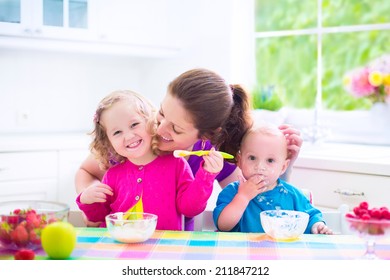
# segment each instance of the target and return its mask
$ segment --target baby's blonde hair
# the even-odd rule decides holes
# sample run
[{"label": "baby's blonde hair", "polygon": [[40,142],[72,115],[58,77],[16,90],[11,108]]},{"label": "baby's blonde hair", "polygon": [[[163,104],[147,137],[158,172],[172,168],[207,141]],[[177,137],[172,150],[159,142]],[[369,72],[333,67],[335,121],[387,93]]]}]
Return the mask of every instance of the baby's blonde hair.
[{"label": "baby's blonde hair", "polygon": [[116,153],[109,140],[105,128],[100,122],[101,116],[104,111],[110,108],[115,104],[122,101],[126,101],[133,105],[137,113],[146,120],[146,127],[147,131],[152,137],[152,150],[155,154],[159,154],[157,147],[156,131],[157,127],[156,114],[156,109],[149,100],[137,93],[129,90],[117,90],[108,95],[100,101],[94,116],[94,129],[90,134],[94,137],[90,145],[90,149],[100,164],[100,168],[106,170],[117,163],[121,163],[126,159],[117,153]]},{"label": "baby's blonde hair", "polygon": [[[256,122],[249,128],[243,137],[241,142],[241,146],[242,146],[248,136],[255,133],[259,133],[263,135],[266,135],[280,137],[285,140],[284,141],[285,146],[286,144],[286,151],[288,156],[287,142],[286,138],[282,131],[275,125],[270,123],[264,122]],[[240,146],[240,151],[241,149],[242,148]]]}]

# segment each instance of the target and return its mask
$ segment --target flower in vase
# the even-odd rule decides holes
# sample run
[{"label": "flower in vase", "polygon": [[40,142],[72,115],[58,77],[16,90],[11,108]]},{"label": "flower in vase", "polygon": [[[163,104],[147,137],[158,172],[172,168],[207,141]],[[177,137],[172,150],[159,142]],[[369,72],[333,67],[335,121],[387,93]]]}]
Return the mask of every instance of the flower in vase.
[{"label": "flower in vase", "polygon": [[346,90],[352,95],[358,98],[369,98],[373,103],[380,102],[385,102],[390,99],[390,55],[384,55],[365,66],[354,69],[348,72],[344,77],[343,83]]}]

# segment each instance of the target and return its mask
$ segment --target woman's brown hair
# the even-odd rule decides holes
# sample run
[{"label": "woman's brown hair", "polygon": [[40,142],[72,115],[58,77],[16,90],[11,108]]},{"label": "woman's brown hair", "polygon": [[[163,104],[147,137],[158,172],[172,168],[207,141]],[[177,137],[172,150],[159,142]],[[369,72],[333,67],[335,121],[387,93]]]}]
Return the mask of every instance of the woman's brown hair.
[{"label": "woman's brown hair", "polygon": [[191,116],[195,126],[199,131],[198,137],[208,139],[218,149],[235,155],[238,152],[241,140],[246,131],[252,124],[250,109],[249,97],[244,88],[239,85],[228,85],[224,79],[214,72],[209,70],[200,68],[187,71],[179,76],[169,84],[168,91],[173,97],[178,98],[188,112]]}]

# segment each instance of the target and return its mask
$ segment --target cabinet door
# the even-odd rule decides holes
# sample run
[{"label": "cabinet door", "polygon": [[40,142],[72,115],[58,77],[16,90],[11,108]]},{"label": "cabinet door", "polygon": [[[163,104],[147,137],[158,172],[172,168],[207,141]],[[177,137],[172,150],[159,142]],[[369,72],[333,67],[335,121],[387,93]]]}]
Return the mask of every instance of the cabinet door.
[{"label": "cabinet door", "polygon": [[33,8],[33,1],[25,0],[5,0],[0,2],[0,34],[7,35],[28,35],[32,32],[31,27],[33,19],[31,12]]},{"label": "cabinet door", "polygon": [[57,153],[54,151],[44,151],[40,152],[12,152],[0,153],[0,200],[2,201],[26,199],[39,200],[47,200],[56,201],[57,197]]},{"label": "cabinet door", "polygon": [[91,27],[91,14],[88,0],[8,0],[4,1],[0,1],[0,33],[6,35],[10,35],[37,38],[52,38],[85,40],[87,39],[96,38],[96,34]]},{"label": "cabinet door", "polygon": [[75,202],[77,195],[75,187],[75,175],[81,164],[87,157],[89,153],[88,149],[81,149],[79,150],[63,150],[59,152],[59,180],[58,201],[68,204],[72,210],[78,210],[78,206]]},{"label": "cabinet door", "polygon": [[90,8],[90,4],[88,0],[39,0],[38,6],[35,12],[36,17],[35,22],[37,29],[41,36],[51,38],[60,38],[84,40],[95,38],[95,34],[92,30],[90,20],[91,15]]},{"label": "cabinet door", "polygon": [[118,43],[148,46],[168,46],[169,42],[167,26],[168,15],[167,11],[168,7],[165,0],[99,0],[98,13],[98,35],[102,41],[113,43]]},{"label": "cabinet door", "polygon": [[0,182],[11,181],[15,181],[33,179],[42,179],[50,178],[57,179],[57,153],[54,151],[43,151],[41,152],[12,152],[0,153]]},{"label": "cabinet door", "polygon": [[357,205],[362,201],[367,201],[373,206],[379,207],[388,205],[390,200],[390,177],[386,176],[381,176],[353,173],[312,169],[298,168],[294,167],[291,177],[291,183],[297,187],[309,189],[313,192],[313,201],[316,206],[328,208],[337,208],[342,204],[347,204],[351,208]]},{"label": "cabinet door", "polygon": [[32,180],[13,181],[5,182],[0,182],[0,201],[23,200],[36,200],[57,201],[57,179],[44,179],[36,180],[30,179]]}]

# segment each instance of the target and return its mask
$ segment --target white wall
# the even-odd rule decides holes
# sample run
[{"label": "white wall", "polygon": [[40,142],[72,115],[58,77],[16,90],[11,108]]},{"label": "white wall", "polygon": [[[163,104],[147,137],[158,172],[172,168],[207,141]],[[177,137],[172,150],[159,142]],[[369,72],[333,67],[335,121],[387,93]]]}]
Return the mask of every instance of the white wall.
[{"label": "white wall", "polygon": [[[250,55],[251,45],[245,51],[245,42],[251,42],[247,37],[248,30],[239,30],[246,27],[238,17],[246,13],[245,9],[251,1],[246,1],[238,7],[239,0],[168,0],[170,15],[168,23],[176,41],[181,47],[181,51],[173,57],[161,58],[143,58],[108,55],[67,53],[54,51],[19,50],[0,47],[0,133],[49,132],[81,132],[90,131],[93,113],[98,102],[103,96],[116,89],[130,89],[138,91],[148,97],[158,106],[164,95],[169,82],[182,72],[195,67],[205,67],[220,73],[229,82],[241,82],[245,84],[250,82],[251,76],[247,74],[251,66]],[[27,120],[22,120],[25,113],[29,115]],[[241,22],[238,28],[235,22]]]}]

